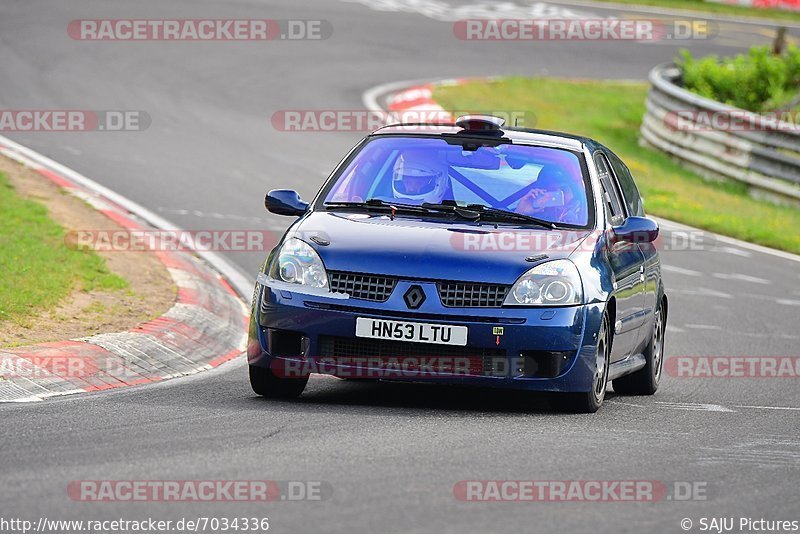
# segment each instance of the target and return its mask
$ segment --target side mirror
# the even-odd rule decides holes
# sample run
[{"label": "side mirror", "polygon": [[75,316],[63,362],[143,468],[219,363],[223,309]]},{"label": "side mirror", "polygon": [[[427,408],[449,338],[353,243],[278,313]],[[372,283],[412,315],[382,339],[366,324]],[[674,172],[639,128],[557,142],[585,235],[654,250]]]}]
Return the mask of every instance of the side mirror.
[{"label": "side mirror", "polygon": [[626,219],[622,225],[612,228],[617,242],[622,242],[637,243],[641,244],[654,242],[658,238],[659,232],[659,226],[654,220],[646,217],[631,216]]},{"label": "side mirror", "polygon": [[268,211],[279,215],[300,216],[304,214],[308,209],[309,204],[301,199],[298,193],[294,190],[276,189],[268,192],[265,198],[265,206]]}]

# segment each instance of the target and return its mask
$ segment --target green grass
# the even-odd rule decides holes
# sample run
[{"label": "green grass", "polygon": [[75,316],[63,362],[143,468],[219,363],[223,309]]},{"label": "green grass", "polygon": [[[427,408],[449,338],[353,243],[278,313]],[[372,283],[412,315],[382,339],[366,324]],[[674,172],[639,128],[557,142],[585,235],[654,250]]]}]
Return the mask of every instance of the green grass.
[{"label": "green grass", "polygon": [[[728,182],[710,182],[681,167],[661,153],[642,147],[638,143],[639,128],[645,109],[644,104],[648,86],[644,83],[578,81],[538,78],[507,78],[496,82],[477,82],[435,89],[434,97],[445,109],[470,111],[503,110],[525,111],[536,116],[535,128],[558,130],[591,137],[608,146],[624,160],[633,173],[645,201],[645,208],[648,213],[756,243],[800,254],[800,209],[775,205],[749,197],[743,184]],[[529,118],[524,126],[532,127]]]},{"label": "green grass", "polygon": [[103,259],[94,252],[77,250],[66,246],[64,240],[64,229],[51,219],[44,205],[19,197],[4,174],[0,172],[0,274],[0,322],[9,321],[24,325],[31,317],[51,310],[75,289],[87,291],[96,290],[114,290],[127,288],[127,281],[109,271]]},{"label": "green grass", "polygon": [[726,4],[721,4],[699,0],[595,0],[602,2],[663,7],[674,9],[689,10],[743,18],[758,18],[779,20],[783,21],[800,22],[800,13],[772,8],[768,9]]}]

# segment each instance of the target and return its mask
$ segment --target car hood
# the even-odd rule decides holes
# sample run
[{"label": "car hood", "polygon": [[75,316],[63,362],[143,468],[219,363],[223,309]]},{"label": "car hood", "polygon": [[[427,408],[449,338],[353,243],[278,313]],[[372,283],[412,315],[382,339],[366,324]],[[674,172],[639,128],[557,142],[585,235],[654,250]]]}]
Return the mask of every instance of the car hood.
[{"label": "car hood", "polygon": [[590,233],[586,230],[554,231],[536,228],[484,223],[461,223],[450,220],[409,218],[399,216],[392,220],[386,215],[345,212],[311,212],[296,223],[288,232],[287,237],[298,237],[314,247],[328,270],[381,274],[397,277],[510,284],[539,261],[568,257]]}]

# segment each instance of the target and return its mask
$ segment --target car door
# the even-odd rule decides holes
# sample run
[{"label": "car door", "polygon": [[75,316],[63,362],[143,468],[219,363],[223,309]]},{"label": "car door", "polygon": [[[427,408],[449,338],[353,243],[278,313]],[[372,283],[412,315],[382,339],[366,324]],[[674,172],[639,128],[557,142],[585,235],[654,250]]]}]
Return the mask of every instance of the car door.
[{"label": "car door", "polygon": [[[660,264],[656,243],[641,243],[637,245],[644,256],[644,263],[645,287],[643,288],[644,306],[642,313],[642,323],[644,327],[640,328],[641,337],[648,337],[649,330],[648,325],[650,325],[656,304],[658,289],[658,282],[660,278]],[[644,217],[645,213],[641,196],[628,167],[613,153],[607,151],[613,171],[618,180],[623,198],[629,214]]]},{"label": "car door", "polygon": [[[614,278],[613,293],[616,298],[616,315],[611,360],[616,361],[626,358],[638,344],[644,304],[644,256],[639,246],[633,243],[617,242],[610,244],[607,250],[608,259]],[[606,154],[599,150],[595,155],[595,163],[603,190],[607,219],[612,227],[621,225],[628,216],[627,207],[623,201],[620,188]]]}]

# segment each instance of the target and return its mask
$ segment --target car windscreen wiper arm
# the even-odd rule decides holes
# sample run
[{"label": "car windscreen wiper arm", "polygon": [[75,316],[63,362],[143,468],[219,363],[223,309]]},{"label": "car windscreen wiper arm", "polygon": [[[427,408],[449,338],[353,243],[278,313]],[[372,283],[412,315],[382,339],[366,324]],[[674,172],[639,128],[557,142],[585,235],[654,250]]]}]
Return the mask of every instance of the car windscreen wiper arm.
[{"label": "car windscreen wiper arm", "polygon": [[431,213],[429,209],[419,206],[405,204],[389,203],[380,199],[369,199],[364,202],[343,201],[331,202],[326,202],[322,205],[327,209],[358,208],[369,210],[393,211],[398,211],[418,213]]},{"label": "car windscreen wiper arm", "polygon": [[435,211],[454,214],[463,219],[474,221],[479,219],[481,215],[479,212],[455,204],[445,203],[438,204],[436,203],[424,203],[420,206],[424,208]]},{"label": "car windscreen wiper arm", "polygon": [[365,202],[363,201],[341,201],[325,202],[323,205],[327,208],[356,207],[367,208],[377,207],[382,208],[389,208],[389,205],[379,199],[370,199]]},{"label": "car windscreen wiper arm", "polygon": [[511,212],[497,208],[489,207],[479,204],[471,204],[465,207],[480,214],[481,219],[510,220],[529,222],[550,229],[556,229],[557,225],[553,222],[527,215]]}]

